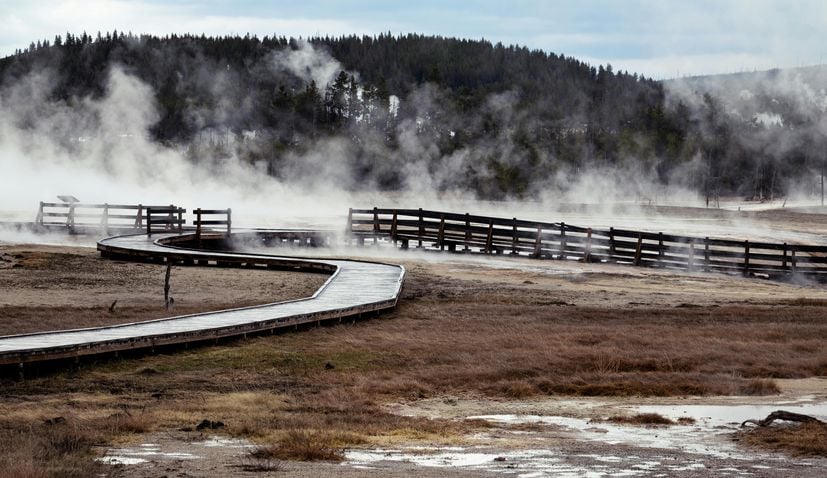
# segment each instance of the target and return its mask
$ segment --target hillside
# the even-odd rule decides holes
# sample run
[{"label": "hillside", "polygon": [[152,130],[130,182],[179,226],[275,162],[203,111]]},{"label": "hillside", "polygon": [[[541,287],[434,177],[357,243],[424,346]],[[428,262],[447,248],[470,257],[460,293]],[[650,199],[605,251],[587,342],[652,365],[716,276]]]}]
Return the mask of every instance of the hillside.
[{"label": "hillside", "polygon": [[[25,130],[39,127],[45,110],[66,112],[112,96],[114,70],[147,86],[152,109],[142,114],[152,142],[183,151],[190,160],[206,164],[238,159],[282,180],[297,180],[319,175],[320,168],[345,188],[405,189],[424,182],[430,189],[470,191],[483,198],[533,197],[550,188],[564,189],[588,172],[629,182],[628,194],[643,194],[644,183],[671,184],[707,192],[755,195],[784,194],[792,181],[808,175],[820,156],[803,145],[802,130],[821,121],[825,110],[798,118],[798,104],[783,112],[781,125],[774,121],[776,112],[755,105],[755,115],[732,114],[711,80],[663,84],[606,66],[594,67],[570,57],[488,42],[417,35],[296,39],[280,37],[137,36],[115,32],[106,34],[57,37],[0,60],[0,105],[15,118],[15,127]],[[91,107],[89,114],[51,131],[72,148],[72,138],[90,138],[100,141],[124,127],[100,127],[107,115]],[[795,136],[795,148],[780,139]],[[44,103],[47,107],[32,107],[31,101]],[[785,145],[769,151],[766,144]]]}]

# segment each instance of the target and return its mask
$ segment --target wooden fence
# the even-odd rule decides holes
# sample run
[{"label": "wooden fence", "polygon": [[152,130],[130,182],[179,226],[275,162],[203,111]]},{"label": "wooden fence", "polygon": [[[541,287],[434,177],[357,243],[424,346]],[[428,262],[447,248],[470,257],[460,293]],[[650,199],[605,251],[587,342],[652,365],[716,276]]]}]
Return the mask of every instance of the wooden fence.
[{"label": "wooden fence", "polygon": [[91,229],[113,230],[124,229],[138,231],[143,230],[148,209],[153,208],[157,210],[167,206],[154,206],[110,204],[58,203],[40,202],[35,225],[44,228],[67,228],[72,232]]},{"label": "wooden fence", "polygon": [[[57,203],[40,202],[35,224],[36,227],[51,229],[67,229],[71,232],[109,231],[154,233],[173,231],[183,231],[187,222],[184,216],[188,210],[172,205],[165,206],[159,205],[155,206],[110,204]],[[194,218],[192,224],[195,228],[197,237],[200,238],[202,230],[215,226],[225,226],[227,236],[232,232],[232,209],[203,209],[199,208],[192,211]],[[203,216],[212,216],[206,220]]]},{"label": "wooden fence", "polygon": [[609,262],[687,270],[774,276],[796,274],[827,278],[827,246],[759,242],[673,235],[615,228],[603,229],[586,228],[563,223],[553,223],[416,209],[349,209],[347,232],[361,244],[367,239],[386,238],[406,249],[413,242],[419,247],[432,247],[452,251],[462,250],[494,254],[527,255],[531,257],[582,260],[588,262]]},{"label": "wooden fence", "polygon": [[186,209],[180,208],[173,205],[168,206],[156,207],[147,207],[146,228],[146,234],[152,234],[153,232],[163,232],[176,231],[181,232],[187,221],[182,217],[186,213]]},{"label": "wooden fence", "polygon": [[[202,230],[202,226],[226,225],[226,233],[229,238],[231,233],[232,221],[232,210],[228,208],[223,210],[211,210],[198,208],[192,211],[195,216],[193,224],[196,227],[196,231],[195,235],[196,241],[200,241]],[[203,216],[223,216],[227,219],[203,219]]]}]

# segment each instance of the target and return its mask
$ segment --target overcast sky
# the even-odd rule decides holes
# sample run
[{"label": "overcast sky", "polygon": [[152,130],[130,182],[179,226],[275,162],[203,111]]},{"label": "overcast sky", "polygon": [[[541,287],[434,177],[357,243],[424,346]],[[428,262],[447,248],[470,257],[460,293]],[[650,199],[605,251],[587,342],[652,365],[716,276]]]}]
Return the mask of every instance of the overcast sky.
[{"label": "overcast sky", "polygon": [[164,35],[169,33],[282,35],[289,36],[398,33],[417,32],[517,44],[575,57],[593,64],[611,63],[615,70],[629,70],[659,79],[672,77],[811,65],[825,63],[824,33],[827,26],[827,1],[823,0],[615,0],[555,0],[461,1],[437,0],[398,1],[294,0],[290,1],[220,0],[192,1],[158,0],[0,0],[0,56],[6,56],[38,39],[52,39],[58,34],[119,30]]}]

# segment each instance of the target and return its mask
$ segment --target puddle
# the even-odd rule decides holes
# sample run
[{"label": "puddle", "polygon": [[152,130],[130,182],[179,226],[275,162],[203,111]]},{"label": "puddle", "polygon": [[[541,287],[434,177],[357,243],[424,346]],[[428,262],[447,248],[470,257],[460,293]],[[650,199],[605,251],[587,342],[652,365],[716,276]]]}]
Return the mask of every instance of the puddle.
[{"label": "puddle", "polygon": [[683,417],[690,417],[710,426],[726,426],[739,425],[744,421],[750,419],[761,420],[774,411],[782,409],[790,412],[808,415],[827,421],[827,403],[800,403],[803,399],[792,402],[763,405],[662,405],[640,406],[633,408],[638,413],[658,413],[674,420]]},{"label": "puddle", "polygon": [[147,443],[131,447],[115,448],[108,449],[104,455],[96,460],[110,465],[139,465],[152,462],[165,462],[183,460],[198,460],[229,449],[232,455],[244,452],[242,450],[255,446],[244,440],[214,436],[198,442],[180,441],[169,441],[161,440],[162,444],[154,443]]},{"label": "puddle", "polygon": [[545,424],[561,426],[577,434],[578,439],[600,442],[610,445],[626,444],[638,447],[671,449],[685,452],[722,458],[746,458],[746,456],[737,452],[734,444],[725,437],[731,430],[718,430],[696,425],[676,425],[665,427],[647,427],[623,425],[577,418],[553,416],[519,415],[481,415],[467,418],[472,419],[481,419],[497,424],[511,425],[516,424]]},{"label": "puddle", "polygon": [[[621,472],[628,472],[631,476],[643,470],[627,469],[620,469],[607,465],[578,464],[568,461],[573,457],[567,457],[550,450],[536,449],[496,452],[484,451],[474,448],[464,448],[452,447],[450,452],[444,448],[418,448],[384,449],[346,452],[346,465],[374,470],[381,462],[405,462],[427,467],[451,467],[513,475],[523,478],[558,477],[588,477],[625,476]],[[575,458],[590,458],[589,454]],[[632,462],[618,457],[619,460]]]},{"label": "puddle", "polygon": [[148,461],[171,460],[188,460],[201,458],[199,456],[191,453],[179,452],[163,452],[160,445],[148,443],[149,444],[142,444],[136,447],[131,447],[112,449],[108,450],[104,456],[96,460],[109,465],[135,465],[150,462]]}]

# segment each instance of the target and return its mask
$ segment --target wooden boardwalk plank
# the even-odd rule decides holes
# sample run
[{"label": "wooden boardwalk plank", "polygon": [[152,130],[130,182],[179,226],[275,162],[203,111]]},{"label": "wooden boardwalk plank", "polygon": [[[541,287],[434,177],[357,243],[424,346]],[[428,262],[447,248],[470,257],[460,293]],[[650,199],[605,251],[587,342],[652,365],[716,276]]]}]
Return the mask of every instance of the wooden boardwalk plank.
[{"label": "wooden boardwalk plank", "polygon": [[198,251],[163,244],[181,238],[182,234],[137,234],[104,239],[97,244],[102,253],[123,256],[200,260],[246,262],[329,271],[333,273],[324,285],[310,298],[258,306],[181,316],[144,322],[111,326],[0,337],[0,364],[11,364],[97,354],[210,339],[214,337],[235,336],[304,323],[351,316],[395,307],[404,281],[405,269],[401,266],[377,263],[342,260],[325,260],[238,253]]}]

